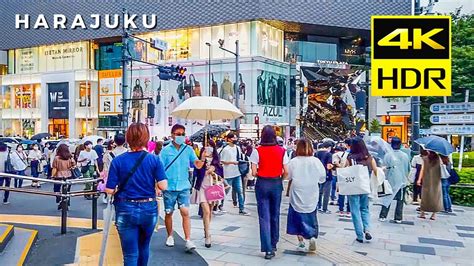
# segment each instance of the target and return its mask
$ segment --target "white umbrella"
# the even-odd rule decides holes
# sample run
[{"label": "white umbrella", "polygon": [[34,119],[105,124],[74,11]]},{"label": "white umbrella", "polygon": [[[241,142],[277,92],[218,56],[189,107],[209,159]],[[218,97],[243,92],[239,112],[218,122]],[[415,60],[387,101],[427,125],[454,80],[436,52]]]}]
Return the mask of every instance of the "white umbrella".
[{"label": "white umbrella", "polygon": [[182,103],[171,112],[171,115],[179,118],[191,120],[201,120],[210,121],[226,119],[229,120],[237,119],[243,116],[243,114],[238,108],[228,101],[217,97],[200,96],[196,96],[188,99]]},{"label": "white umbrella", "polygon": [[92,135],[90,136],[86,136],[82,139],[81,139],[79,143],[82,144],[83,144],[87,141],[90,141],[94,144],[92,145],[96,145],[97,144],[97,140],[100,139],[105,139],[104,137],[96,135]]}]

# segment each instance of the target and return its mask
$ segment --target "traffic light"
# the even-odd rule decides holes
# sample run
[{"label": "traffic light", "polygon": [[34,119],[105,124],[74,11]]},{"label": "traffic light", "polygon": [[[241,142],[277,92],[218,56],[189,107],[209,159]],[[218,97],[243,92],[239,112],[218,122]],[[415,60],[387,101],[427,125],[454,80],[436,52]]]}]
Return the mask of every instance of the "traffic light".
[{"label": "traffic light", "polygon": [[187,77],[184,75],[187,70],[187,69],[181,66],[177,66],[171,65],[173,66],[159,66],[158,68],[160,73],[158,75],[161,80],[171,80],[182,81]]},{"label": "traffic light", "polygon": [[391,122],[390,115],[386,115],[384,116],[385,122],[385,124],[390,124]]}]

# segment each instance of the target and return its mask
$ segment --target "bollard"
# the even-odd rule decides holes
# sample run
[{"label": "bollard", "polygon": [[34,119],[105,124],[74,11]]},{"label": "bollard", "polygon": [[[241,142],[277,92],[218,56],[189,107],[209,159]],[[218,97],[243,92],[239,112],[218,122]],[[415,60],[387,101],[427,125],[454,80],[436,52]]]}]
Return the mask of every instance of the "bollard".
[{"label": "bollard", "polygon": [[98,199],[96,192],[97,192],[97,182],[93,182],[95,183],[92,183],[92,191],[96,193],[94,194],[92,196],[92,229],[95,230],[97,229],[97,197]]},{"label": "bollard", "polygon": [[63,183],[61,186],[61,195],[62,193],[60,205],[61,205],[61,234],[66,234],[67,232],[67,217],[68,201],[68,197],[62,195],[66,195],[68,192],[67,186],[68,187],[66,183]]}]

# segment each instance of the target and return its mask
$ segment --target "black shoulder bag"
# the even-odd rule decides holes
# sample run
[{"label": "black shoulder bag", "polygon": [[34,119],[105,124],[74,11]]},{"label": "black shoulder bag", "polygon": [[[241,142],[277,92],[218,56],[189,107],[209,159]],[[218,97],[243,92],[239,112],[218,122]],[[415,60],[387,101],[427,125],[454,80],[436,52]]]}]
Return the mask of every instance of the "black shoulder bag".
[{"label": "black shoulder bag", "polygon": [[246,176],[249,173],[250,169],[249,162],[242,159],[241,155],[239,151],[239,147],[237,146],[236,145],[237,153],[237,159],[239,171],[240,172],[242,176]]},{"label": "black shoulder bag", "polygon": [[177,160],[187,147],[185,146],[179,153],[172,161],[172,162],[165,167],[165,171],[167,171],[176,160]]},{"label": "black shoulder bag", "polygon": [[114,196],[115,197],[122,191],[127,184],[130,179],[135,173],[138,167],[142,162],[146,156],[148,152],[142,151],[142,153],[138,160],[137,160],[135,164],[132,168],[127,174],[127,175],[123,181],[119,183],[119,184],[117,187],[117,191]]}]

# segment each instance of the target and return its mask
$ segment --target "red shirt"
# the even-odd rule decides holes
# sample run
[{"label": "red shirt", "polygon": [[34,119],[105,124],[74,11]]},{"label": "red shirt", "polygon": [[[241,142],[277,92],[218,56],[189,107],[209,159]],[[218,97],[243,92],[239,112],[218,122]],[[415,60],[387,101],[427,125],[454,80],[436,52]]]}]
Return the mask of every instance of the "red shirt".
[{"label": "red shirt", "polygon": [[257,176],[265,178],[280,178],[283,173],[283,162],[285,154],[285,149],[277,145],[273,146],[260,146],[256,149],[258,153],[259,157]]}]

